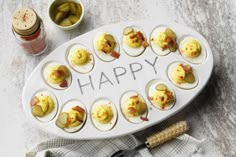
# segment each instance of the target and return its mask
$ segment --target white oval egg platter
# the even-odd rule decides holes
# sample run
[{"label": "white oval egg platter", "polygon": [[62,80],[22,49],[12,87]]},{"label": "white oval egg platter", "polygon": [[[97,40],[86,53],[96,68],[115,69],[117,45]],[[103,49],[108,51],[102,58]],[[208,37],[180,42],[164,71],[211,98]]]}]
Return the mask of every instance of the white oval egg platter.
[{"label": "white oval egg platter", "polygon": [[[127,22],[104,26],[84,34],[69,41],[60,46],[53,51],[43,60],[39,64],[30,75],[24,87],[22,97],[22,101],[27,117],[44,130],[65,138],[76,139],[102,139],[115,137],[133,133],[151,126],[160,122],[175,114],[182,109],[196,97],[206,85],[211,75],[213,67],[213,56],[209,45],[202,35],[190,28],[185,26],[170,22],[155,20],[157,21],[145,21]],[[182,57],[179,51],[173,52],[163,56],[157,54],[152,50],[151,46],[147,47],[141,55],[134,57],[127,55],[122,46],[124,28],[131,26],[141,28],[148,42],[153,30],[160,25],[169,26],[177,34],[177,40],[184,36],[193,36],[198,39],[205,48],[206,56],[205,60],[198,64],[193,64]],[[62,110],[63,104],[74,99],[81,101],[86,108],[87,119],[84,125],[79,131],[72,133],[67,132],[57,127],[55,122],[59,114]],[[94,126],[90,114],[91,108],[94,101],[104,97],[110,99],[115,105],[117,112],[117,121],[114,127],[108,131],[101,131]],[[57,114],[50,122],[43,122],[38,120],[31,112],[31,108],[30,101],[36,92],[42,90],[47,90],[55,95],[58,102],[58,109]],[[146,119],[140,123],[133,123],[126,119],[122,113],[120,101],[123,94],[128,91],[135,91],[141,95],[147,104],[148,113]],[[175,102],[174,106],[167,110],[161,110],[153,106],[149,100],[146,90],[148,83],[152,80],[160,80],[166,82],[174,92],[175,96]],[[167,71],[168,66],[175,62],[182,62],[188,64],[192,67],[198,78],[198,83],[195,88],[187,89],[179,88],[172,83],[168,76]],[[50,62],[58,62],[65,65],[70,70],[72,82],[67,88],[59,90],[48,85],[42,75],[42,71],[45,64]],[[94,37],[100,32],[110,32],[119,42],[120,57],[110,62],[106,62],[102,60],[95,54],[94,47]],[[74,70],[69,64],[67,59],[67,55],[70,47],[76,44],[82,45],[88,49],[94,58],[94,67],[87,73],[80,73]]]}]

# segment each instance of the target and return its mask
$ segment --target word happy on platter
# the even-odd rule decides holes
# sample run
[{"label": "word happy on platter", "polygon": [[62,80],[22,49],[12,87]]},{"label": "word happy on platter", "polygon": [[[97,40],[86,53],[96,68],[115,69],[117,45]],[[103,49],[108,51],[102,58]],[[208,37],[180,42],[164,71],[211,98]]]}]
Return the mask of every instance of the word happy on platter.
[{"label": "word happy on platter", "polygon": [[98,90],[102,89],[105,84],[110,84],[108,85],[112,86],[115,84],[121,84],[121,77],[127,77],[127,75],[131,75],[133,79],[133,80],[137,80],[137,74],[142,72],[144,66],[151,68],[154,74],[157,74],[157,71],[155,66],[157,61],[157,57],[155,57],[154,60],[151,61],[146,59],[141,62],[136,62],[130,63],[129,62],[128,67],[120,66],[113,67],[109,73],[112,73],[113,77],[114,78],[108,77],[108,75],[104,72],[102,71],[100,72],[98,77],[94,78],[93,75],[86,75],[86,78],[83,78],[83,80],[80,78],[77,79],[78,85],[80,89],[81,94],[83,94],[87,91],[85,90],[89,89],[89,88],[93,90],[100,89]]}]

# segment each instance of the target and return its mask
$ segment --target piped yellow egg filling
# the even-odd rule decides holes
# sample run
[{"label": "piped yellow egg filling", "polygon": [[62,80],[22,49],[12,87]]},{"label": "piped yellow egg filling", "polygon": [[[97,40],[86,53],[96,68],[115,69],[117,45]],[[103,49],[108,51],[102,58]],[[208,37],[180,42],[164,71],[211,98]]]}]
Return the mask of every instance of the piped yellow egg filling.
[{"label": "piped yellow egg filling", "polygon": [[143,114],[147,111],[147,107],[146,103],[141,100],[140,99],[138,96],[133,96],[129,98],[125,105],[125,111],[127,116],[130,117],[135,117],[139,116]]},{"label": "piped yellow egg filling", "polygon": [[59,66],[52,66],[49,68],[48,75],[48,81],[49,81],[54,84],[58,84],[63,82],[67,77],[69,77],[70,74],[68,69],[65,66],[61,65]]},{"label": "piped yellow egg filling", "polygon": [[186,75],[186,73],[184,69],[181,65],[179,65],[175,67],[173,71],[172,76],[173,80],[178,83],[183,83],[184,81],[184,79]]},{"label": "piped yellow egg filling", "polygon": [[181,49],[182,54],[185,56],[190,58],[194,58],[200,55],[201,51],[201,46],[199,42],[197,40],[191,39],[184,43]]},{"label": "piped yellow egg filling", "polygon": [[128,33],[130,34],[125,35],[125,42],[129,47],[134,48],[138,48],[142,46],[143,40],[139,34],[137,33],[139,32],[133,32],[135,31]]},{"label": "piped yellow egg filling", "polygon": [[107,53],[111,53],[111,52],[115,47],[116,43],[114,37],[112,35],[103,33],[103,34],[100,35],[96,41],[96,49],[99,51],[101,51],[107,54]]},{"label": "piped yellow egg filling", "polygon": [[172,52],[176,51],[176,50],[178,46],[176,42],[176,36],[175,32],[171,29],[170,28],[166,28],[165,31],[161,32],[160,32],[152,39],[156,45],[162,49],[163,52],[164,50],[168,49]]},{"label": "piped yellow egg filling", "polygon": [[52,112],[54,108],[54,102],[51,96],[41,95],[40,96],[36,96],[32,98],[31,102],[32,110],[32,114],[35,116],[42,117]]},{"label": "piped yellow egg filling", "polygon": [[172,92],[171,92],[167,89],[163,91],[156,90],[153,96],[153,100],[155,104],[159,105],[160,107],[164,109],[165,107],[171,104],[174,100],[174,98]]},{"label": "piped yellow egg filling", "polygon": [[166,39],[167,38],[167,34],[166,36],[165,32],[161,32],[158,34],[157,35],[155,38],[154,43],[158,46],[164,50],[165,49],[168,47],[168,43]]},{"label": "piped yellow egg filling", "polygon": [[176,66],[173,70],[172,74],[172,78],[176,83],[180,84],[185,82],[190,83],[194,83],[195,81],[195,77],[193,73],[192,72],[192,67],[190,65],[186,65],[180,64]]},{"label": "piped yellow egg filling", "polygon": [[59,128],[71,128],[76,127],[80,125],[82,125],[82,122],[83,124],[85,118],[83,117],[87,116],[84,114],[86,114],[84,109],[79,106],[76,106],[72,108],[65,112],[63,112],[59,114],[57,119],[55,123]]},{"label": "piped yellow egg filling", "polygon": [[79,112],[74,109],[70,109],[68,112],[68,122],[66,126],[66,128],[70,128],[79,126],[83,121],[84,112],[83,114],[83,112]]},{"label": "piped yellow egg filling", "polygon": [[112,119],[113,117],[113,113],[111,107],[112,106],[106,105],[100,105],[102,106],[97,106],[94,111],[93,114],[94,119],[100,123],[105,124],[109,123]]},{"label": "piped yellow egg filling", "polygon": [[89,53],[86,49],[82,49],[82,48],[80,49],[75,50],[77,51],[72,52],[72,59],[71,61],[73,65],[83,65],[87,63],[89,59]]}]

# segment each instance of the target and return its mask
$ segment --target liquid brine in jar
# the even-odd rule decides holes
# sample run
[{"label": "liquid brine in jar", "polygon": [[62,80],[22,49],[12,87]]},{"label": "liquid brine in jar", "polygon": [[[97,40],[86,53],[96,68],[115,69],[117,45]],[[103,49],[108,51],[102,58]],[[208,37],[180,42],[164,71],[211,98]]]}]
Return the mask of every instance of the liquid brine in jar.
[{"label": "liquid brine in jar", "polygon": [[29,8],[18,8],[14,13],[12,19],[12,31],[19,44],[23,47],[26,52],[31,55],[39,55],[46,51],[46,47],[47,49],[46,35],[43,23],[39,16],[37,14],[33,9]]}]

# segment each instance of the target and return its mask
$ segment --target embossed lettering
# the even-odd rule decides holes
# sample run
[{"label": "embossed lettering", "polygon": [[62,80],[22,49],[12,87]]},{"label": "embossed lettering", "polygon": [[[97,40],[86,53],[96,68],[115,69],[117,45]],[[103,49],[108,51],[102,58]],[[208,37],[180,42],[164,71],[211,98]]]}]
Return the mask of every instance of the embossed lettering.
[{"label": "embossed lettering", "polygon": [[[101,89],[101,85],[107,82],[109,82],[112,86],[113,84],[109,79],[104,73],[105,72],[102,72],[100,77],[99,88],[100,89]],[[103,78],[105,78],[104,82],[103,79]]]},{"label": "embossed lettering", "polygon": [[80,79],[77,79],[78,81],[79,86],[81,94],[83,94],[83,92],[82,87],[89,86],[90,85],[94,91],[94,88],[91,76],[89,74],[89,82],[84,84],[81,84]]},{"label": "embossed lettering", "polygon": [[[134,79],[135,81],[136,79],[135,73],[141,70],[142,68],[142,64],[138,63],[132,63],[128,66],[130,66],[130,69]],[[135,67],[136,64],[136,69]]]},{"label": "embossed lettering", "polygon": [[156,74],[157,74],[156,67],[155,69],[155,65],[157,61],[157,57],[155,57],[155,59],[153,63],[151,63],[147,60],[145,58],[145,62],[146,62],[153,67],[153,69],[155,73]]},{"label": "embossed lettering", "polygon": [[[119,77],[125,74],[126,74],[126,69],[123,67],[117,67],[113,68],[113,70],[117,83],[120,84]],[[118,73],[118,71],[119,71],[119,72]]]}]

